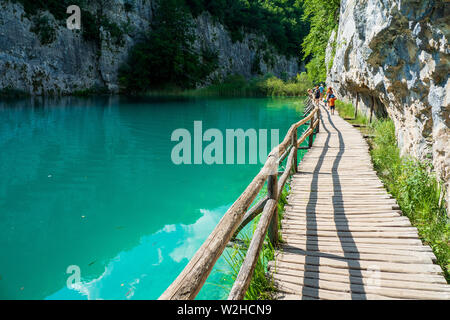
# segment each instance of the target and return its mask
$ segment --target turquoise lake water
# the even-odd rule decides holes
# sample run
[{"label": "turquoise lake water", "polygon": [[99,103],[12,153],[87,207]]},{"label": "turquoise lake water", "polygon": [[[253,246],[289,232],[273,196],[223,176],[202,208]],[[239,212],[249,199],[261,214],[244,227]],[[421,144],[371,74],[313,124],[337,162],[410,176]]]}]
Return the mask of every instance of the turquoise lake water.
[{"label": "turquoise lake water", "polygon": [[[68,98],[52,100],[38,99],[0,102],[0,299],[157,299],[181,271],[227,210],[261,168],[261,164],[223,165],[175,165],[171,160],[171,151],[177,143],[170,140],[174,129],[183,128],[193,132],[194,121],[203,121],[203,129],[216,128],[223,132],[227,129],[279,129],[280,140],[284,137],[290,125],[301,118],[303,107],[301,100],[258,98],[253,99],[171,98],[131,99],[122,97]],[[204,299],[221,299],[226,297],[230,283],[226,262],[221,258],[197,298]],[[69,266],[77,266],[81,273],[81,283],[72,288],[67,287],[67,279],[73,272],[67,272]]]}]

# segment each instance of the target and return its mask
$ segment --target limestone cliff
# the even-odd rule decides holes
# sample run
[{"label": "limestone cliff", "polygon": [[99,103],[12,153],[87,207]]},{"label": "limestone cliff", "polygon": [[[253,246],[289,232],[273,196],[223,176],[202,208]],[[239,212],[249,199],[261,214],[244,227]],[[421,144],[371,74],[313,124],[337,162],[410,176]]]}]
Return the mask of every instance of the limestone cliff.
[{"label": "limestone cliff", "polygon": [[219,67],[213,76],[223,77],[229,74],[239,74],[249,78],[255,75],[252,65],[256,59],[261,74],[272,73],[281,78],[284,72],[288,78],[293,77],[300,71],[297,58],[293,57],[288,57],[276,53],[276,49],[268,43],[265,37],[251,33],[246,33],[243,40],[234,43],[223,25],[214,20],[209,13],[204,13],[195,19],[196,29],[197,45],[199,48],[203,46],[213,51],[218,53],[219,61]]},{"label": "limestone cliff", "polygon": [[[6,88],[17,89],[33,94],[69,94],[75,91],[89,89],[96,87],[105,87],[115,93],[119,89],[117,76],[120,65],[126,60],[129,50],[140,38],[141,32],[149,29],[155,9],[155,0],[136,0],[131,10],[126,8],[124,0],[109,0],[109,5],[101,8],[83,8],[94,12],[100,9],[109,20],[122,27],[125,31],[119,45],[113,38],[108,30],[100,29],[100,43],[85,40],[80,31],[71,31],[66,28],[64,21],[58,21],[48,12],[39,13],[46,16],[56,31],[55,38],[50,44],[42,45],[36,33],[31,31],[33,27],[33,19],[25,14],[22,5],[5,0],[0,0],[0,90]],[[272,72],[280,77],[284,71],[289,76],[295,76],[298,71],[298,64],[296,58],[287,58],[276,53],[263,36],[247,33],[242,41],[233,43],[229,34],[223,25],[213,20],[208,14],[204,13],[195,19],[197,42],[197,48],[207,47],[216,51],[219,56],[219,68],[212,77],[222,77],[228,74],[240,74],[250,78],[252,74],[252,64],[256,58],[262,72]],[[266,61],[262,58],[267,51],[271,59]]]},{"label": "limestone cliff", "polygon": [[386,113],[394,120],[399,146],[403,154],[409,154],[421,159],[431,159],[436,171],[447,187],[447,203],[450,203],[450,84],[449,77],[450,63],[449,59],[450,49],[448,41],[450,33],[450,5],[444,0],[341,0],[339,28],[337,34],[332,34],[327,51],[327,62],[331,64],[333,46],[335,50],[335,56],[327,80],[330,85],[337,89],[338,95],[354,103],[358,100],[358,108],[367,114],[373,105],[374,116]]}]

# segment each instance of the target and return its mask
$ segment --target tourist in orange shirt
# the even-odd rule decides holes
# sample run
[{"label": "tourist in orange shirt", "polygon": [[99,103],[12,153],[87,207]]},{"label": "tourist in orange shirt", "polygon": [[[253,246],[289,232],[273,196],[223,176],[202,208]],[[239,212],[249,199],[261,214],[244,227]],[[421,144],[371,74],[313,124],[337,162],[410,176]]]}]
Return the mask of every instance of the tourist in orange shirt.
[{"label": "tourist in orange shirt", "polygon": [[328,87],[328,88],[326,92],[325,98],[326,102],[326,106],[330,107],[329,106],[329,98],[332,93],[333,95],[333,91],[332,87]]},{"label": "tourist in orange shirt", "polygon": [[336,97],[332,92],[329,96],[328,101],[332,116],[333,114],[334,116],[335,106],[335,102],[337,99]]}]

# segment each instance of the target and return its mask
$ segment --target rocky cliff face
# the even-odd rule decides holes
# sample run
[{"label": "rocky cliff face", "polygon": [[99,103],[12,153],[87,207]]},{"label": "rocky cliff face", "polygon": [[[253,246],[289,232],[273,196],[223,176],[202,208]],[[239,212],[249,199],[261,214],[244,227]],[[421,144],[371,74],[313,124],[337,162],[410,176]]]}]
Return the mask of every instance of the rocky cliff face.
[{"label": "rocky cliff face", "polygon": [[277,54],[275,48],[269,44],[264,36],[245,33],[244,40],[234,43],[223,25],[215,21],[213,17],[209,13],[204,13],[196,18],[196,28],[197,48],[205,47],[213,51],[218,53],[219,61],[219,68],[212,76],[222,78],[229,74],[239,74],[249,78],[256,74],[252,67],[256,61],[261,74],[272,73],[279,77],[285,73],[287,77],[294,77],[299,71],[297,59],[293,57],[289,58],[282,55]]},{"label": "rocky cliff face", "polygon": [[450,201],[450,84],[449,78],[450,64],[449,58],[450,48],[448,41],[450,34],[450,7],[445,0],[341,0],[340,20],[338,32],[332,35],[328,48],[328,61],[332,60],[333,45],[336,51],[332,66],[328,73],[328,83],[335,88],[340,96],[358,105],[358,109],[368,114],[373,107],[374,116],[386,113],[393,119],[400,148],[403,154],[409,154],[421,159],[432,159],[436,171],[447,185],[447,205]]},{"label": "rocky cliff face", "polygon": [[[27,17],[21,5],[4,0],[0,0],[0,75],[0,90],[7,88],[20,90],[33,94],[67,94],[96,87],[105,87],[114,92],[118,91],[118,69],[126,59],[130,48],[139,41],[141,32],[149,29],[155,9],[155,0],[135,0],[132,10],[126,10],[124,0],[110,0],[110,5],[102,8],[102,12],[108,19],[125,28],[122,44],[117,44],[107,30],[102,29],[100,33],[101,39],[99,43],[84,40],[81,32],[68,30],[65,26],[65,22],[57,21],[50,14],[45,13],[56,32],[55,40],[46,45],[42,45],[36,33],[32,32],[33,22],[31,17]],[[210,15],[204,13],[195,19],[198,48],[205,47],[215,50],[219,56],[219,68],[211,77],[223,77],[229,74],[239,74],[249,77],[253,74],[252,67],[255,58],[262,72],[271,72],[280,77],[284,71],[289,76],[295,76],[298,71],[297,59],[276,54],[275,49],[268,44],[264,37],[246,33],[243,41],[233,43],[230,36],[222,24],[213,21]],[[271,58],[264,60],[264,53]],[[99,8],[91,7],[92,13]]]},{"label": "rocky cliff face", "polygon": [[80,31],[72,31],[66,28],[63,22],[55,20],[50,14],[46,13],[53,28],[56,32],[55,40],[46,45],[42,45],[36,33],[32,32],[33,24],[32,17],[27,17],[21,5],[7,1],[1,1],[0,18],[0,74],[0,89],[7,88],[22,90],[31,94],[68,94],[78,90],[83,90],[95,87],[106,87],[113,91],[118,90],[117,77],[117,70],[122,61],[126,58],[129,48],[138,40],[139,28],[148,28],[153,13],[151,0],[138,0],[135,5],[133,12],[125,12],[123,3],[116,1],[115,5],[105,9],[104,13],[118,24],[132,22],[128,32],[124,37],[124,46],[117,46],[112,40],[108,32],[102,31],[100,44],[93,41],[85,41]]}]

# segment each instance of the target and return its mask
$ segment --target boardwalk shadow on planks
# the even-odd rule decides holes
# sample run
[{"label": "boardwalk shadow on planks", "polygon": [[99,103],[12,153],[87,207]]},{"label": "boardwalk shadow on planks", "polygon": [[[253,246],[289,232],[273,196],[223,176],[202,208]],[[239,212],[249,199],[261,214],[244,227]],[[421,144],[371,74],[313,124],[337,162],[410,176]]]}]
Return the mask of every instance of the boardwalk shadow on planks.
[{"label": "boardwalk shadow on planks", "polygon": [[397,209],[397,203],[387,192],[373,169],[367,145],[360,133],[337,115],[332,117],[322,106],[321,130],[312,148],[304,157],[299,167],[299,172],[293,176],[288,203],[282,223],[283,243],[277,251],[277,258],[273,263],[269,263],[270,271],[273,275],[279,299],[432,299],[450,299],[450,289],[439,266],[433,263],[436,259],[430,247],[421,243],[417,230]]},{"label": "boardwalk shadow on planks", "polygon": [[[349,231],[348,221],[342,208],[337,209],[337,204],[339,199],[343,199],[342,189],[338,172],[338,168],[346,148],[342,134],[334,124],[329,111],[325,109],[330,124],[336,130],[339,140],[339,144],[338,153],[333,162],[332,170],[333,192],[332,197],[335,225],[344,255],[344,261],[346,261],[350,270],[349,277],[351,295],[353,299],[365,299],[365,293],[361,291],[361,286],[356,287],[356,284],[352,282],[352,276],[363,278],[360,269],[359,259],[345,259],[351,256],[359,258],[359,253],[356,245],[352,237],[345,237],[345,245],[341,231]],[[317,230],[318,230],[316,209],[318,198],[310,195],[306,208],[310,219],[307,220],[306,229],[310,232],[307,236],[306,243],[305,261],[304,278],[308,285],[303,286],[302,292],[302,296],[319,297],[319,289],[320,273],[319,269],[320,263],[320,257],[316,256],[308,255],[308,252],[319,252],[319,242],[316,241],[318,237]],[[319,157],[315,168],[312,174],[312,179],[310,187],[311,190],[317,190],[319,185],[320,170],[325,160],[329,147],[328,145],[331,138],[331,132],[323,123],[322,117],[322,127],[327,133],[325,144]],[[325,255],[330,259],[342,260],[343,258],[332,254]],[[339,216],[339,222],[336,220]]]}]

